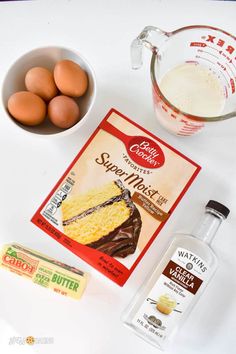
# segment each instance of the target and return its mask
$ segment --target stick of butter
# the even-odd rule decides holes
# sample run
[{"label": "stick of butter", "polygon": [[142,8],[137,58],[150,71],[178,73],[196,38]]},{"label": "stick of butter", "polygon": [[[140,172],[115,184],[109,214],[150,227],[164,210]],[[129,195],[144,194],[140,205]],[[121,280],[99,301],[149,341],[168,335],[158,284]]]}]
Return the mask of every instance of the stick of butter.
[{"label": "stick of butter", "polygon": [[33,250],[27,248],[15,243],[4,245],[0,253],[0,267],[7,269],[24,277],[29,279],[35,283],[44,287],[49,288],[60,294],[77,299],[81,297],[86,286],[87,280],[87,274],[79,270]]}]

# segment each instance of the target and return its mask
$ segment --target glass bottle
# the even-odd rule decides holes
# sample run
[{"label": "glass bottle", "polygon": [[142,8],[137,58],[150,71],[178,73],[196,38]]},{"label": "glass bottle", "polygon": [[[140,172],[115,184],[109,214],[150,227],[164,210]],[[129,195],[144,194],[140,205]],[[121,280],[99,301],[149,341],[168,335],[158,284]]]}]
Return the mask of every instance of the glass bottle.
[{"label": "glass bottle", "polygon": [[180,234],[176,235],[152,274],[146,280],[123,314],[122,319],[125,325],[131,329],[139,336],[160,349],[165,349],[179,327],[186,318],[211,279],[217,267],[217,258],[210,245],[222,221],[227,218],[230,211],[227,207],[216,201],[210,200],[205,207],[205,214],[191,234]]}]

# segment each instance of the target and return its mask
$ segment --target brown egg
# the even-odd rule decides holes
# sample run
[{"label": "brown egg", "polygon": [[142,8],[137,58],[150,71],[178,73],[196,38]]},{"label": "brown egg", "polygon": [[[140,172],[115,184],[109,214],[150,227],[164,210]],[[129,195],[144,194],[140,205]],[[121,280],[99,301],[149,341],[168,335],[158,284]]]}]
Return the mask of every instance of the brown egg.
[{"label": "brown egg", "polygon": [[79,121],[80,113],[79,107],[75,101],[70,97],[62,95],[61,96],[57,96],[52,99],[49,103],[48,108],[48,116],[52,123],[58,127],[64,129],[72,127],[75,124]]},{"label": "brown egg", "polygon": [[63,60],[56,63],[54,70],[54,79],[57,86],[61,93],[73,97],[77,97],[82,96],[86,92],[88,85],[88,78],[86,73],[79,65],[74,62],[70,60]]},{"label": "brown egg", "polygon": [[10,96],[7,106],[10,113],[16,120],[23,124],[28,126],[32,126],[40,124],[44,120],[46,116],[46,105],[44,101],[38,96],[33,93],[26,91],[17,92]]},{"label": "brown egg", "polygon": [[54,77],[52,73],[48,70],[46,68],[40,67],[32,67],[26,74],[25,79],[25,83],[27,90],[34,93],[38,95],[46,101],[48,101],[52,99],[58,92],[56,85],[54,81]]}]

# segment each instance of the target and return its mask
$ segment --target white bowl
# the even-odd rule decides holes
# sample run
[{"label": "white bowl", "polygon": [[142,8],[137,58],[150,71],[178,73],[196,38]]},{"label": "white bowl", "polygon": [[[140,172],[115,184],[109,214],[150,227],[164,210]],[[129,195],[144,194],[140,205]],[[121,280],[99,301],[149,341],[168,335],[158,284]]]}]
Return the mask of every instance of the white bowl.
[{"label": "white bowl", "polygon": [[[54,137],[64,136],[72,133],[79,129],[89,118],[89,113],[94,103],[96,94],[96,81],[94,72],[89,63],[77,52],[73,50],[61,47],[41,47],[28,52],[15,61],[8,71],[3,82],[2,93],[2,99],[8,119],[13,123],[15,127],[25,131],[26,132],[41,136],[56,136]],[[69,59],[79,64],[87,73],[89,81],[88,89],[83,97],[76,98],[76,100],[79,105],[81,117],[78,123],[68,129],[60,129],[55,126],[47,119],[40,125],[32,127],[23,125],[15,120],[9,113],[7,107],[7,103],[10,96],[14,93],[18,91],[26,90],[24,79],[27,71],[34,66],[42,66],[52,71],[57,61],[63,60],[64,59]]]}]

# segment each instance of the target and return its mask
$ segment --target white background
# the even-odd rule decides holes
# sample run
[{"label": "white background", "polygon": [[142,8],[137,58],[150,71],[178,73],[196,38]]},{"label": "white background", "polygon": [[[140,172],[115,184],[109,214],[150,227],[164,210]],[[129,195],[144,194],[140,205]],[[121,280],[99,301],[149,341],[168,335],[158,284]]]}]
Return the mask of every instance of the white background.
[{"label": "white background", "polygon": [[[98,83],[98,94],[88,122],[81,131],[59,140],[47,139],[38,139],[34,136],[23,134],[9,123],[4,110],[0,106],[0,154],[1,169],[0,180],[1,199],[0,208],[0,237],[2,243],[15,241],[48,254],[60,260],[89,272],[91,276],[86,292],[80,302],[62,297],[2,270],[0,272],[0,350],[1,354],[16,353],[66,353],[95,354],[122,353],[151,354],[159,351],[137,337],[123,326],[120,320],[121,313],[159,258],[164,247],[171,238],[174,231],[190,231],[207,201],[212,198],[224,203],[231,209],[231,214],[218,233],[213,246],[220,259],[220,267],[205,293],[176,337],[168,352],[172,354],[206,354],[235,353],[236,341],[235,333],[236,323],[236,261],[235,222],[236,200],[236,119],[212,125],[197,137],[180,139],[165,132],[158,124],[153,113],[149,72],[150,53],[146,51],[144,67],[138,71],[132,71],[130,67],[129,48],[131,41],[147,25],[155,25],[168,31],[190,24],[204,24],[215,25],[236,35],[236,3],[230,2],[213,1],[103,0],[46,1],[0,2],[0,79],[1,83],[8,68],[17,57],[33,48],[50,45],[58,45],[76,49],[88,59],[96,72]],[[155,242],[124,287],[120,288],[86,264],[30,223],[30,218],[99,122],[112,106],[136,121],[200,164],[202,171]],[[30,335],[37,337],[53,337],[54,345],[8,345],[10,337],[25,337]]]}]

